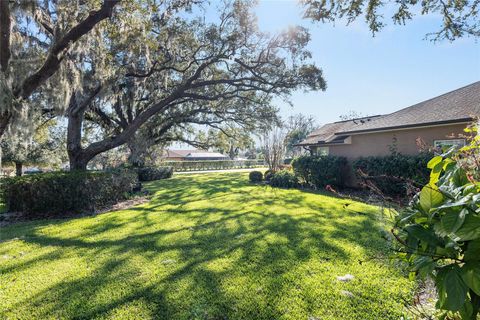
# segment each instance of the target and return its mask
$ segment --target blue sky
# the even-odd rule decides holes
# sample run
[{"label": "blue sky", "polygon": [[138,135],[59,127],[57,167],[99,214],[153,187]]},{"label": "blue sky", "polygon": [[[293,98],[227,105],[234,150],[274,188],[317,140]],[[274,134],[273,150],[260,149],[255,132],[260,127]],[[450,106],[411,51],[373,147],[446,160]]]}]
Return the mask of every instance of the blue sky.
[{"label": "blue sky", "polygon": [[424,39],[427,33],[438,30],[440,18],[433,16],[420,16],[403,26],[392,25],[386,16],[388,26],[373,38],[366,25],[362,21],[346,27],[344,23],[330,24],[312,23],[301,18],[302,9],[295,0],[261,0],[256,10],[260,30],[274,32],[279,31],[291,25],[301,25],[309,28],[312,38],[309,48],[312,52],[315,63],[323,69],[328,86],[327,91],[307,93],[299,92],[292,97],[293,108],[278,100],[278,104],[284,116],[296,113],[313,114],[321,124],[339,120],[339,116],[353,110],[368,115],[389,113],[474,82],[480,80],[480,43],[471,38],[463,38],[452,43],[445,41],[435,43]]}]

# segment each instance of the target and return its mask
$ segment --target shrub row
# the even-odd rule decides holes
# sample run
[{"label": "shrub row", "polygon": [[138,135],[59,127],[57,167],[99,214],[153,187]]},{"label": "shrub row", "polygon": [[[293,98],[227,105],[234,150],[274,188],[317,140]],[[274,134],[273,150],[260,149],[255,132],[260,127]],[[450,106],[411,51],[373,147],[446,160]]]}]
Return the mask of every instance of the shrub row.
[{"label": "shrub row", "polygon": [[147,167],[139,168],[137,169],[139,181],[151,181],[163,179],[171,178],[174,172],[173,167],[169,166],[165,166],[163,167]]},{"label": "shrub row", "polygon": [[230,169],[247,168],[251,168],[260,167],[264,166],[264,160],[209,160],[207,161],[167,161],[163,163],[165,166],[169,166],[173,167],[175,171],[191,171],[214,170]]},{"label": "shrub row", "polygon": [[[407,181],[411,180],[421,185],[428,181],[429,173],[427,166],[428,161],[434,156],[427,152],[416,155],[403,155],[399,154],[379,157],[368,157],[360,158],[353,162],[353,169],[359,179],[363,181],[368,180],[372,181],[386,196],[394,196],[405,197],[407,190]],[[363,177],[360,171],[368,176]]]},{"label": "shrub row", "polygon": [[19,211],[25,213],[28,217],[36,214],[63,215],[67,213],[75,213],[95,210],[126,199],[138,182],[137,172],[131,170],[117,170],[105,172],[56,172],[1,179],[0,192],[1,197],[6,206],[8,211]]},{"label": "shrub row", "polygon": [[344,187],[344,175],[346,168],[347,161],[345,157],[329,156],[317,156],[305,155],[294,159],[292,162],[292,166],[295,174],[298,178],[300,183],[312,188],[323,189],[325,186],[330,185],[340,187]]},{"label": "shrub row", "polygon": [[293,188],[298,186],[298,180],[294,173],[289,170],[285,169],[274,173],[268,169],[263,175],[261,171],[251,171],[249,174],[249,178],[250,182],[256,183],[260,182],[264,180],[268,183],[273,187],[288,188]]}]

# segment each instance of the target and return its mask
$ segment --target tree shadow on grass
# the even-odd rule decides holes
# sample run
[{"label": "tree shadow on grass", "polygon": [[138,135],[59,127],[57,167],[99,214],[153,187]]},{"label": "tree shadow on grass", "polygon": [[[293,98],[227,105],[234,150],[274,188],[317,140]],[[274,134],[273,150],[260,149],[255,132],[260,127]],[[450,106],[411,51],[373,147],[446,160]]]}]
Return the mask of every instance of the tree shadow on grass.
[{"label": "tree shadow on grass", "polygon": [[[373,244],[379,239],[372,233],[377,229],[368,216],[360,216],[350,221],[340,221],[338,217],[341,206],[322,206],[322,201],[309,205],[304,192],[266,194],[264,187],[253,186],[244,182],[246,176],[220,175],[212,179],[207,176],[197,179],[190,176],[152,183],[147,186],[152,190],[158,190],[148,205],[139,206],[119,215],[112,213],[93,221],[75,236],[50,234],[35,226],[22,241],[41,248],[54,247],[56,252],[38,257],[39,261],[13,264],[5,268],[0,266],[2,273],[17,272],[41,272],[47,263],[77,254],[79,261],[89,265],[89,271],[81,277],[66,273],[62,280],[39,291],[34,296],[20,297],[7,311],[14,314],[20,310],[36,310],[38,316],[45,318],[50,317],[84,319],[114,317],[116,312],[131,312],[139,318],[178,319],[275,319],[289,316],[289,297],[297,293],[305,275],[296,270],[316,260],[318,269],[333,260],[345,264],[357,262],[343,247],[344,243],[354,243],[372,253],[379,251]],[[314,309],[319,302],[306,293],[299,292],[303,312]],[[236,207],[227,209],[222,206],[233,193],[237,199]],[[313,206],[308,213],[296,214],[294,210]],[[272,205],[279,206],[279,212],[268,212]],[[164,206],[170,206],[165,211],[158,213]]]}]

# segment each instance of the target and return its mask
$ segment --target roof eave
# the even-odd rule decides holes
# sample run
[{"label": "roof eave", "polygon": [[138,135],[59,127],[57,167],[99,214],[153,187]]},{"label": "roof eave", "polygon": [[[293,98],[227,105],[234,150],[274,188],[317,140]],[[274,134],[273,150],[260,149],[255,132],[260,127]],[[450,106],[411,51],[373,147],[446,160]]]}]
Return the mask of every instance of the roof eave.
[{"label": "roof eave", "polygon": [[429,127],[432,126],[452,124],[469,122],[473,120],[472,116],[467,118],[455,119],[451,120],[439,121],[425,123],[419,124],[415,124],[395,126],[375,128],[371,129],[358,130],[348,131],[344,131],[335,133],[335,135],[338,135],[366,133],[382,131],[390,131],[402,129]]}]

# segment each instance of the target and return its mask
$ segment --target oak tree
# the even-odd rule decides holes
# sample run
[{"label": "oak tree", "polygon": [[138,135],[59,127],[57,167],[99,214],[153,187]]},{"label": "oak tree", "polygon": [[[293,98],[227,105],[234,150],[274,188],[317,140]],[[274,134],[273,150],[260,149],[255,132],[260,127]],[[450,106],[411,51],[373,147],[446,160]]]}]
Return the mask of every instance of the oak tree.
[{"label": "oak tree", "polygon": [[[310,38],[306,28],[292,27],[279,34],[269,35],[259,31],[251,10],[251,2],[237,1],[226,5],[219,11],[219,22],[207,23],[202,16],[161,15],[151,8],[143,6],[119,11],[106,27],[101,40],[82,58],[89,63],[78,63],[77,68],[81,70],[84,80],[82,90],[72,90],[66,114],[68,118],[68,152],[72,169],[85,169],[89,161],[97,155],[127,143],[133,139],[139,130],[153,121],[157,136],[161,137],[172,130],[192,123],[213,126],[227,122],[234,123],[253,122],[274,110],[270,102],[274,96],[286,98],[295,90],[324,90],[326,86],[321,70],[310,62],[311,54],[305,49]],[[86,121],[98,123],[104,132],[104,138],[86,145],[82,145],[82,128]],[[95,59],[99,51],[110,52],[108,64],[104,61]],[[136,14],[135,10],[146,10],[154,14]],[[127,20],[129,24],[128,32],[121,32]]]}]

